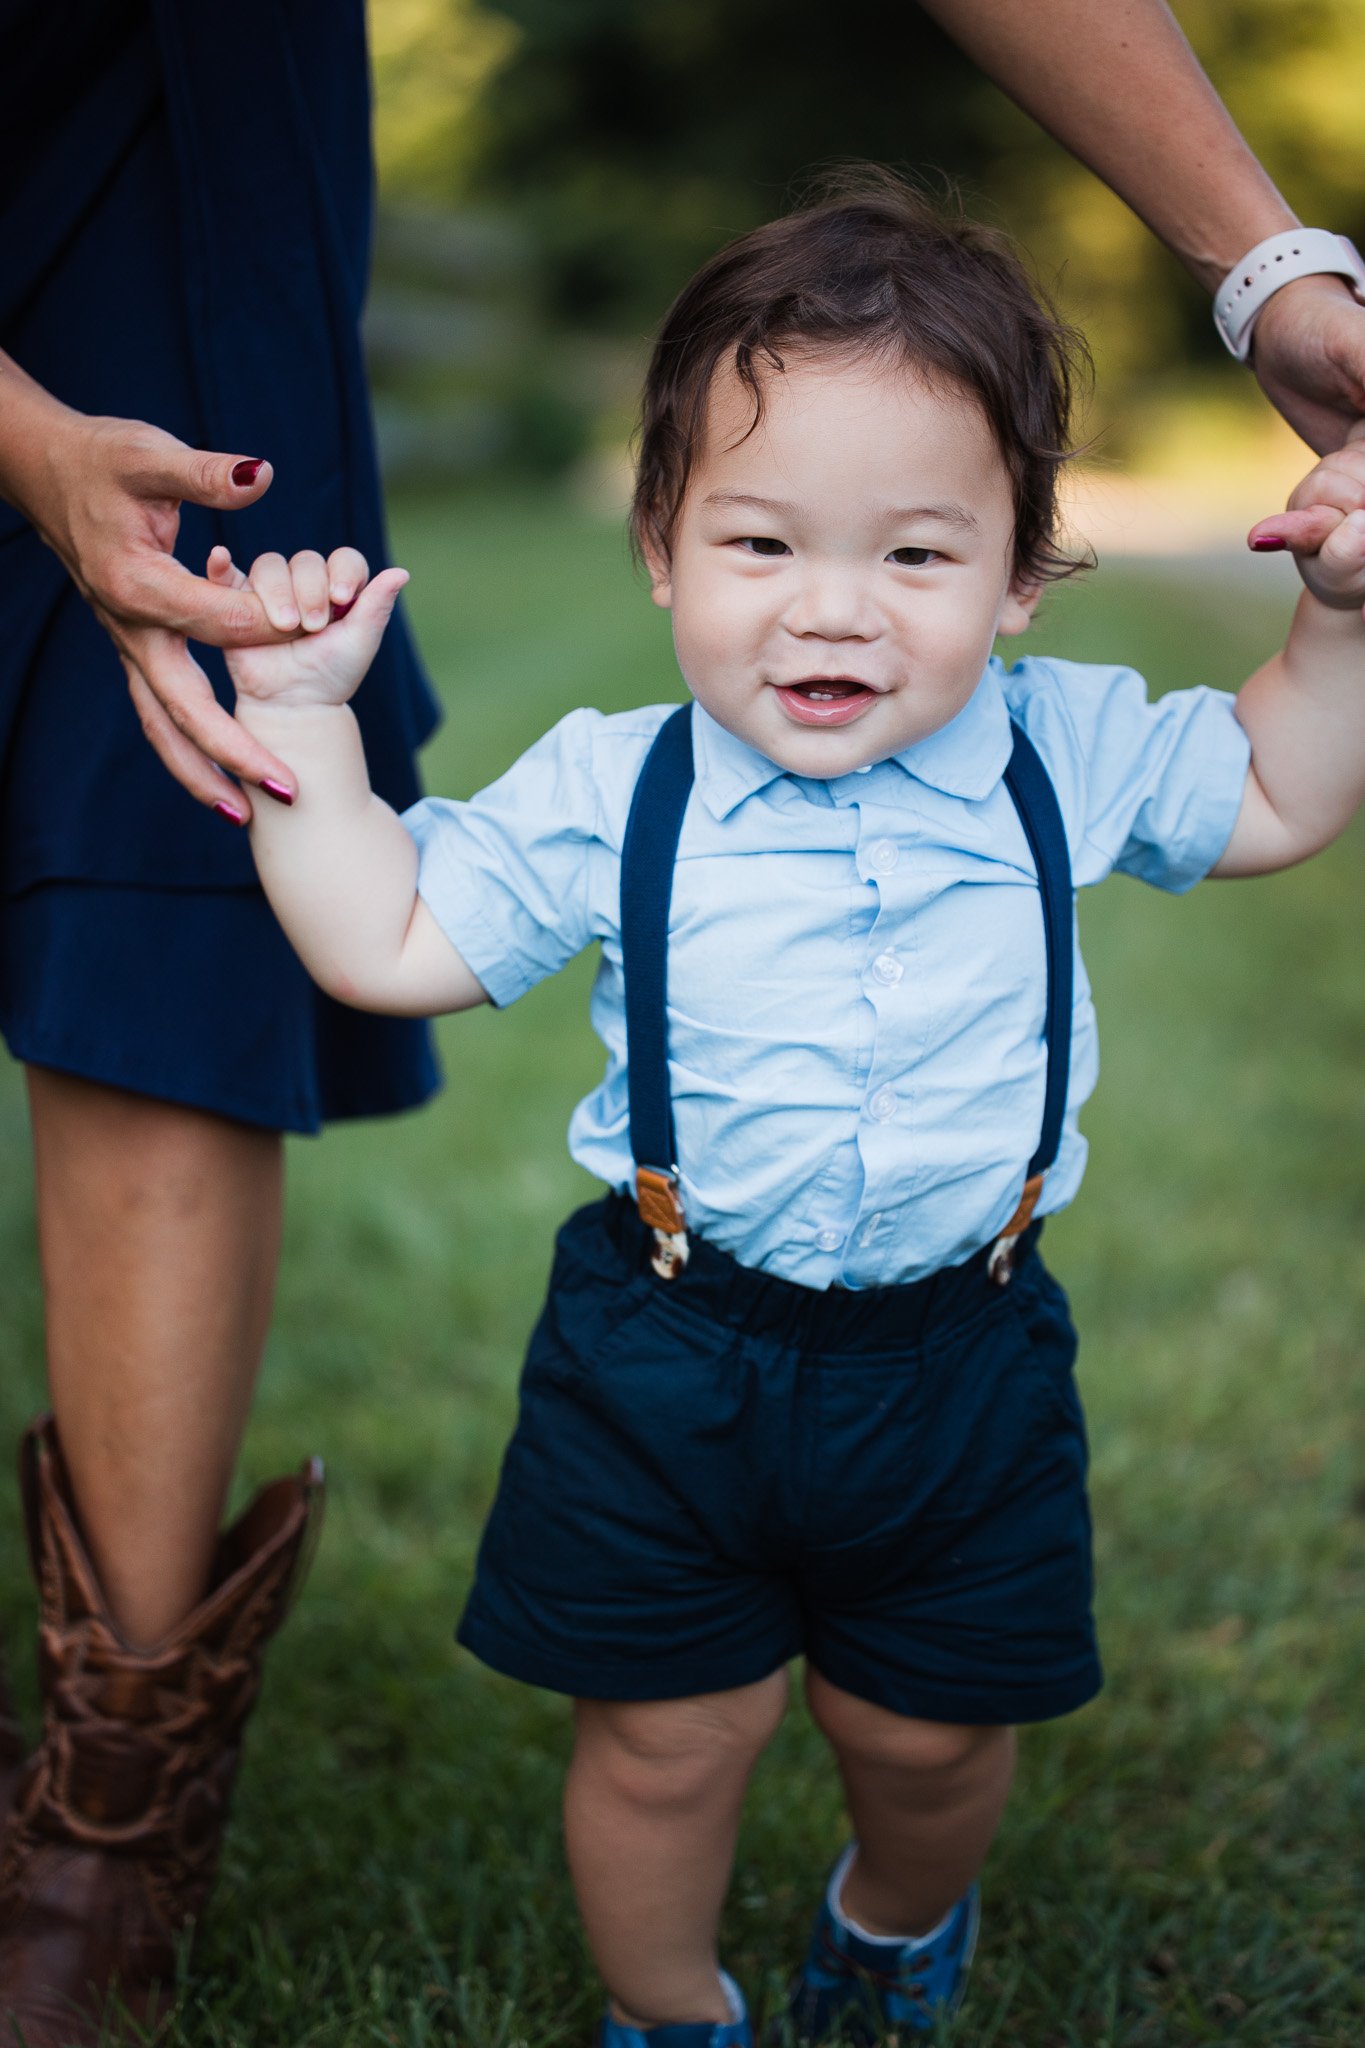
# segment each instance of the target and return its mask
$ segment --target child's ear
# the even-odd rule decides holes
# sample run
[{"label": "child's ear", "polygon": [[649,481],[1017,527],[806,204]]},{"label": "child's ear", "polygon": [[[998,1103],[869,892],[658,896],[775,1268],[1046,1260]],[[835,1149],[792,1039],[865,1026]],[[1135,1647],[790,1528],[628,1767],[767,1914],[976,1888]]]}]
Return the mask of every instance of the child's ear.
[{"label": "child's ear", "polygon": [[641,548],[647,572],[650,580],[652,601],[661,608],[670,609],[672,602],[671,560],[657,541],[651,538],[642,541]]},{"label": "child's ear", "polygon": [[1012,584],[1003,602],[996,629],[998,636],[1013,636],[1026,632],[1043,593],[1042,583],[1028,583],[1016,580]]}]

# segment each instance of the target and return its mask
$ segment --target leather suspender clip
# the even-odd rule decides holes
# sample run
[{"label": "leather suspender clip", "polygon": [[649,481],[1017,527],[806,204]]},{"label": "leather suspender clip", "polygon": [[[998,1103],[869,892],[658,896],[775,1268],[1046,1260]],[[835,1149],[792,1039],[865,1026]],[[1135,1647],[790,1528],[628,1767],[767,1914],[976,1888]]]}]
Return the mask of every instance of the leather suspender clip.
[{"label": "leather suspender clip", "polygon": [[641,1220],[654,1232],[655,1244],[650,1264],[661,1278],[673,1279],[687,1262],[689,1251],[685,1214],[681,1200],[679,1175],[676,1166],[668,1169],[641,1165],[636,1170],[636,1201]]},{"label": "leather suspender clip", "polygon": [[1044,1175],[1038,1172],[1026,1181],[1018,1207],[1004,1230],[995,1241],[988,1256],[986,1269],[988,1279],[997,1286],[1004,1287],[1012,1277],[1019,1238],[1029,1225],[1044,1185]]}]

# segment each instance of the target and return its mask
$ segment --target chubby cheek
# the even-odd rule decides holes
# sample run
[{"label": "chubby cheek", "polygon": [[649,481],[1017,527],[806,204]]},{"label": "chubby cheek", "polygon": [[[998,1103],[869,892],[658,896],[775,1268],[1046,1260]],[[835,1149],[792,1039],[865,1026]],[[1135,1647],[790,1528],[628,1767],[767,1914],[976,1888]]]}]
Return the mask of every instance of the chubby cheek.
[{"label": "chubby cheek", "polygon": [[754,660],[763,647],[769,627],[763,606],[755,604],[752,590],[730,577],[682,574],[675,581],[673,597],[673,637],[679,663],[690,686],[704,685],[708,676],[725,677]]},{"label": "chubby cheek", "polygon": [[907,655],[918,664],[955,680],[978,678],[991,651],[997,606],[994,589],[962,589],[938,593],[934,603],[920,607],[903,621],[903,642]]}]

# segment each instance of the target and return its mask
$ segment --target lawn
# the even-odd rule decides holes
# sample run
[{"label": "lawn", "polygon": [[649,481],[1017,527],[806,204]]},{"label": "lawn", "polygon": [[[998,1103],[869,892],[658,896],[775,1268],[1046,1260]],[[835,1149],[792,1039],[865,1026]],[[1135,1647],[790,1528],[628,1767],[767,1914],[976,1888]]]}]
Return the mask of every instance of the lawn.
[{"label": "lawn", "polygon": [[[1361,1846],[1365,1836],[1365,1372],[1365,987],[1359,938],[1365,831],[1302,872],[1172,900],[1119,880],[1083,904],[1084,941],[1100,1013],[1106,1072],[1086,1121],[1093,1163],[1077,1209],[1048,1228],[1048,1254],[1075,1302],[1092,1436],[1105,1695],[1076,1717],[1025,1736],[1018,1791],[988,1871],[982,1950],[954,2041],[977,2048],[1358,2047],[1365,2034]],[[331,1474],[328,1527],[307,1592],[277,1649],[252,1735],[214,1917],[167,2042],[289,2048],[466,2041],[473,2048],[587,2043],[600,2001],[574,1922],[558,1841],[557,1790],[569,1734],[565,1703],[494,1678],[451,1644],[558,1218],[592,1187],[567,1159],[563,1135],[572,1104],[596,1074],[584,961],[502,1017],[482,1012],[441,1027],[447,1090],[427,1114],[295,1145],[284,1283],[241,1487],[321,1451]],[[543,496],[400,504],[395,522],[414,617],[449,713],[426,761],[431,787],[466,794],[572,705],[614,707],[678,695],[665,626],[632,578],[619,530]],[[796,1711],[757,1774],[725,1928],[727,1957],[754,1998],[772,2000],[793,1960],[842,1825],[831,1772],[810,1727]],[[1234,683],[1273,645],[1282,608],[1252,591],[1114,568],[1051,599],[1034,641],[1063,653],[1129,659],[1157,684]],[[0,1073],[0,1249],[10,1435],[40,1398],[40,1339],[21,1090]],[[2,1522],[13,1565],[0,1604],[31,1703],[30,1617],[14,1503],[7,1490]]]}]

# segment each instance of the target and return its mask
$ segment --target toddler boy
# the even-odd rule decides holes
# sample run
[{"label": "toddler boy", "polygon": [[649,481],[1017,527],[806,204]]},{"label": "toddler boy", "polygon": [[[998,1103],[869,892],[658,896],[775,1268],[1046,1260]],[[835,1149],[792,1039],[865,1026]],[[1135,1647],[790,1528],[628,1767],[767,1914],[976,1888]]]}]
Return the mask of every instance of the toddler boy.
[{"label": "toddler boy", "polygon": [[719,1968],[715,1938],[746,1778],[781,1716],[792,1659],[841,1772],[855,1837],[831,1876],[791,2008],[801,2038],[888,2024],[925,2032],[960,1996],[977,1929],[977,1879],[1010,1786],[1014,1725],[1070,1711],[1097,1692],[1084,1441],[1066,1299],[1037,1254],[1040,1218],[1071,1201],[1085,1165],[1076,1117],[1096,1078],[1095,1019],[1074,944],[1073,893],[1118,869],[1168,889],[1288,866],[1334,838],[1365,789],[1365,450],[1324,461],[1261,540],[1293,542],[1307,586],[1285,648],[1232,698],[1195,688],[1150,703],[1128,669],[990,656],[995,636],[1023,633],[1046,582],[1074,567],[1057,540],[1056,478],[1068,451],[1071,342],[1002,241],[873,176],[722,250],[687,287],[664,323],[647,381],[633,527],[693,701],[610,717],[576,710],[472,802],[425,801],[400,821],[371,794],[348,700],[374,652],[403,572],[376,576],[344,619],[329,612],[366,574],[353,553],[258,561],[250,577],[270,610],[295,604],[305,624],[292,644],[230,654],[242,720],[297,773],[298,805],[252,823],[261,877],[301,957],[328,992],[368,1009],[422,1014],[511,1001],[594,940],[602,950],[591,1015],[608,1053],[604,1080],[573,1114],[571,1150],[612,1191],[566,1223],[524,1373],[520,1409],[460,1637],[492,1666],[575,1697],[576,1739],[566,1792],[567,1853],[588,1937],[610,1993],[605,2048],[739,2048],[751,2039],[741,1994]]}]

